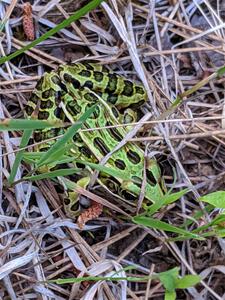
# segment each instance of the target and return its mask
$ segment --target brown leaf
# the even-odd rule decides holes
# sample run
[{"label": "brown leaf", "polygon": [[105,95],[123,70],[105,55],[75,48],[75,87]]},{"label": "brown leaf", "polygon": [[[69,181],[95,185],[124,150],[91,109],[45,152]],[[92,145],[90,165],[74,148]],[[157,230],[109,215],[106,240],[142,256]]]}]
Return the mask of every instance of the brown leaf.
[{"label": "brown leaf", "polygon": [[25,2],[23,8],[23,26],[24,32],[28,39],[28,40],[32,40],[31,41],[35,39],[34,25],[33,21],[32,12],[32,7],[30,3],[29,2]]}]

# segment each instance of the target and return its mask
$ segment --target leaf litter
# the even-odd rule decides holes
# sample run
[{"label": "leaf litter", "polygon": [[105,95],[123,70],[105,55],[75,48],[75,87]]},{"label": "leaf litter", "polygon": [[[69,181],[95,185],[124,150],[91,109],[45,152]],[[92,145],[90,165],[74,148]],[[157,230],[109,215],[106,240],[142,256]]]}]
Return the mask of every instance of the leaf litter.
[{"label": "leaf litter", "polygon": [[[148,102],[143,108],[144,117],[130,132],[126,139],[144,143],[144,138],[148,138],[147,156],[154,155],[160,165],[168,189],[173,188],[177,190],[188,188],[190,192],[160,211],[155,217],[177,227],[186,222],[188,231],[208,223],[219,211],[207,212],[205,203],[198,202],[200,196],[224,189],[224,77],[216,78],[197,89],[189,96],[167,117],[159,119],[178,95],[193,88],[200,81],[206,79],[224,65],[224,28],[225,8],[220,1],[114,1],[103,2],[98,8],[69,26],[13,60],[0,65],[0,118],[24,118],[24,108],[36,81],[46,71],[57,68],[58,64],[81,60],[94,60],[125,76],[142,82],[148,93]],[[59,285],[45,282],[51,279],[91,276],[143,276],[166,271],[176,266],[180,267],[182,275],[199,274],[203,280],[198,286],[177,291],[179,299],[222,299],[224,295],[224,262],[225,245],[222,237],[211,236],[203,240],[169,241],[174,235],[155,229],[134,225],[129,218],[120,218],[110,205],[98,219],[87,224],[82,230],[71,220],[66,217],[54,182],[47,179],[36,183],[25,182],[9,187],[7,183],[15,158],[16,145],[14,141],[22,136],[19,132],[0,132],[0,255],[0,298],[5,299],[123,299],[164,299],[165,290],[157,280],[133,283],[124,280],[120,282],[108,281],[89,282]],[[0,51],[2,57],[28,44],[23,28],[23,1],[10,1],[3,0],[0,4]],[[32,34],[37,38],[87,3],[87,1],[30,1],[34,26]],[[28,172],[28,166],[22,162],[17,172],[16,181]],[[195,220],[195,212],[203,211],[202,217]],[[129,265],[134,265],[135,269],[123,271]]]}]

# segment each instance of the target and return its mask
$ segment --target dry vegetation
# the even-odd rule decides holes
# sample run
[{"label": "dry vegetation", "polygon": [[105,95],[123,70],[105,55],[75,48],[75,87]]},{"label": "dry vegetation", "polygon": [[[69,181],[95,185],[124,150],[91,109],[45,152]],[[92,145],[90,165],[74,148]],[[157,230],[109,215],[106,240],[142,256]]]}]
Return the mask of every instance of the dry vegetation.
[{"label": "dry vegetation", "polygon": [[[143,122],[156,119],[141,132],[137,134],[138,124],[129,138],[148,137],[148,151],[159,163],[168,188],[182,189],[189,188],[190,192],[178,201],[165,207],[156,217],[178,227],[186,220],[193,220],[194,212],[202,210],[204,205],[196,200],[202,195],[224,189],[225,126],[224,119],[224,76],[207,82],[208,77],[225,64],[224,33],[225,6],[223,1],[188,1],[112,0],[103,3],[98,8],[27,52],[0,66],[0,118],[20,119],[24,117],[24,108],[37,81],[44,72],[54,69],[61,63],[83,60],[94,60],[131,79],[141,81],[148,92],[149,102],[143,107],[144,117]],[[225,246],[222,238],[213,236],[203,240],[192,239],[170,243],[165,232],[138,226],[129,222],[108,206],[99,219],[91,221],[81,232],[73,221],[65,217],[54,181],[23,182],[9,188],[7,182],[15,157],[14,151],[18,148],[21,132],[4,132],[0,133],[0,247],[0,299],[142,299],[163,299],[165,290],[158,280],[132,283],[127,281],[115,282],[105,281],[68,284],[42,283],[47,280],[61,278],[73,278],[85,276],[110,276],[117,270],[120,277],[131,276],[144,276],[180,267],[180,275],[197,274],[202,276],[203,281],[195,287],[177,291],[177,299],[224,299],[225,293],[223,280],[225,280],[224,260]],[[0,55],[4,56],[21,48],[32,38],[32,32],[26,36],[23,29],[30,22],[29,9],[24,23],[24,1],[2,0],[0,4],[0,18],[6,24],[0,35]],[[89,1],[36,1],[31,1],[36,38],[64,20]],[[207,81],[203,87],[198,88],[189,96],[182,99],[182,103],[172,112],[167,110],[178,95],[188,90],[203,79]],[[192,223],[188,230],[207,223],[219,211],[213,211]],[[27,171],[28,165],[23,163],[18,169],[16,180],[20,179]],[[120,271],[127,265],[136,265],[134,270]]]}]

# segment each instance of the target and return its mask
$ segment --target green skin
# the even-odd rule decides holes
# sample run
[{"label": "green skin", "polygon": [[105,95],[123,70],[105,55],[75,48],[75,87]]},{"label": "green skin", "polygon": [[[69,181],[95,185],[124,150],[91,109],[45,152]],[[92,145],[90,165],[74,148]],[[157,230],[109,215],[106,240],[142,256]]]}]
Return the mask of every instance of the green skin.
[{"label": "green skin", "polygon": [[[132,122],[136,121],[136,114],[134,107],[138,107],[146,101],[147,97],[144,87],[128,80],[121,76],[107,70],[105,67],[90,63],[77,63],[70,65],[61,65],[57,71],[46,73],[38,82],[26,107],[26,113],[30,118],[35,109],[38,111],[38,119],[53,120],[59,120],[71,119],[75,122],[83,115],[87,108],[97,103],[96,109],[92,116],[83,124],[84,128],[93,128]],[[129,194],[138,196],[140,192],[140,188],[143,176],[144,158],[143,152],[136,144],[128,143],[112,154],[104,166],[123,172],[127,175],[129,174],[131,180],[124,180],[120,178],[115,179],[108,175],[99,173],[99,182],[113,192],[117,192],[120,196],[124,190]],[[74,146],[70,154],[76,159],[96,163],[100,162],[107,154],[113,150],[129,131],[129,127],[96,130],[81,132],[73,138]],[[151,178],[154,178],[154,184],[148,181],[145,188],[145,198],[149,200],[153,203],[162,197],[163,193],[159,184],[160,176],[158,167],[156,162],[153,160],[147,165],[147,172],[151,174]],[[76,194],[71,192],[70,196],[64,204],[67,214],[71,217],[77,216],[80,210],[77,208],[78,198]],[[56,136],[63,133],[63,129],[48,129],[35,132],[34,139],[37,142]],[[87,186],[88,180],[83,179],[77,183],[83,186]],[[63,103],[66,110],[66,117],[63,110],[59,107],[59,103]],[[49,147],[52,143],[50,144],[42,144],[37,150]]]}]

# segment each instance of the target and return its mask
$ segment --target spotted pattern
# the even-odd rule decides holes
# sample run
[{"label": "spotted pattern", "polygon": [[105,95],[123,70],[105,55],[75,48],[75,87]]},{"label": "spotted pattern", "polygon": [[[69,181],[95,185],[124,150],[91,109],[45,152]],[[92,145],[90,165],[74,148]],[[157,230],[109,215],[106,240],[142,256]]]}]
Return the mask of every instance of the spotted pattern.
[{"label": "spotted pattern", "polygon": [[86,100],[93,103],[93,102],[97,102],[98,100],[97,96],[95,94],[91,93],[85,93],[83,96],[85,99]]},{"label": "spotted pattern", "polygon": [[68,102],[66,106],[66,108],[71,115],[75,115],[80,113],[81,112],[81,108],[76,102],[72,101],[70,102]]},{"label": "spotted pattern", "polygon": [[54,105],[54,103],[50,100],[46,100],[48,101],[42,101],[40,105],[40,108],[43,109],[49,109],[53,107]]},{"label": "spotted pattern", "polygon": [[[83,64],[87,70],[92,70],[93,72],[94,68],[91,64],[90,64],[86,62],[83,63]],[[76,64],[75,63],[75,65],[76,65]]]},{"label": "spotted pattern", "polygon": [[94,78],[97,82],[101,82],[102,81],[104,76],[102,72],[96,71],[94,73]]},{"label": "spotted pattern", "polygon": [[30,99],[30,103],[31,102],[37,105],[39,98],[34,94],[33,94]]},{"label": "spotted pattern", "polygon": [[43,99],[47,99],[53,96],[54,96],[55,92],[54,89],[49,89],[47,90],[42,93],[42,97]]},{"label": "spotted pattern", "polygon": [[83,142],[81,137],[77,132],[73,137],[74,142],[77,143],[75,142],[82,143]]},{"label": "spotted pattern", "polygon": [[144,95],[145,94],[145,90],[141,87],[135,86],[135,91],[137,94]]},{"label": "spotted pattern", "polygon": [[94,139],[94,145],[104,156],[107,155],[110,151],[106,144],[101,138],[97,137],[95,138]]},{"label": "spotted pattern", "polygon": [[79,73],[78,73],[80,76],[89,78],[90,76],[91,78],[91,72],[88,70],[83,70]]},{"label": "spotted pattern", "polygon": [[119,113],[117,109],[114,107],[112,107],[112,112],[116,119],[117,118],[119,117]]},{"label": "spotted pattern", "polygon": [[82,146],[83,147],[79,147],[79,151],[87,157],[87,158],[91,158],[92,157],[92,153],[88,147]]},{"label": "spotted pattern", "polygon": [[38,115],[38,119],[43,120],[49,119],[48,118],[49,116],[49,112],[45,111],[39,111]]},{"label": "spotted pattern", "polygon": [[[110,134],[113,138],[114,139],[118,142],[120,142],[123,138],[123,137],[119,131],[120,130],[118,130],[114,127],[110,127],[112,128],[108,128],[108,130]],[[106,126],[113,126],[113,124],[111,122],[107,121]]]},{"label": "spotted pattern", "polygon": [[26,112],[28,116],[31,116],[34,111],[34,108],[30,106],[27,105],[26,108]]},{"label": "spotted pattern", "polygon": [[58,107],[56,107],[54,111],[54,116],[58,119],[60,119],[60,117],[62,113],[62,108]]},{"label": "spotted pattern", "polygon": [[[118,127],[119,122],[136,121],[136,114],[131,113],[126,110],[135,107],[139,108],[141,104],[145,102],[147,98],[146,92],[142,86],[128,80],[110,71],[104,66],[93,64],[95,63],[76,63],[69,65],[61,65],[56,72],[46,73],[38,82],[26,107],[26,112],[29,117],[33,117],[32,113],[35,111],[40,120],[67,121],[72,118],[76,122],[82,117],[86,110],[97,103],[94,113],[83,123],[82,128],[91,130],[80,131],[75,134],[72,139],[73,145],[68,155],[73,155],[84,163],[79,163],[78,167],[85,168],[85,161],[86,162],[99,163],[105,156],[110,153],[110,157],[106,164],[109,169],[116,172],[124,172],[125,178],[130,177],[130,181],[121,177],[115,178],[111,175],[103,174],[100,171],[99,182],[106,185],[113,192],[117,192],[128,200],[133,201],[139,195],[143,174],[144,158],[142,150],[135,144],[128,143],[116,151],[112,150],[121,142],[127,133],[127,128]],[[65,132],[65,129],[58,129],[53,128],[34,132],[34,138],[35,142],[40,142],[51,137],[54,137]],[[74,216],[79,210],[79,203],[76,197],[69,192],[68,197],[64,199],[64,204],[65,210]],[[156,201],[160,198],[161,190],[159,186],[154,191],[148,182],[145,189],[148,190],[147,199]],[[155,178],[154,170],[150,168],[147,173],[149,182],[152,184],[157,185]],[[41,151],[47,151],[54,141],[49,144],[46,142],[37,150]],[[97,127],[102,127],[105,129],[97,130],[93,129]],[[106,129],[105,126],[114,126]],[[96,95],[100,96],[100,100]]]},{"label": "spotted pattern", "polygon": [[124,88],[122,94],[129,97],[132,96],[133,92],[133,83],[131,81],[125,80],[124,83]]},{"label": "spotted pattern", "polygon": [[108,77],[108,84],[107,84],[105,92],[109,94],[113,94],[116,90],[117,88],[117,84],[118,78],[116,74],[109,74]]},{"label": "spotted pattern", "polygon": [[118,99],[118,96],[116,95],[111,94],[113,95],[108,95],[107,100],[108,102],[112,104],[116,104],[116,103]]},{"label": "spotted pattern", "polygon": [[37,82],[36,89],[38,90],[42,90],[44,79],[44,77],[43,77]]},{"label": "spotted pattern", "polygon": [[130,161],[130,162],[134,164],[138,164],[139,163],[141,159],[138,153],[131,150],[130,150],[128,151],[127,152],[127,157]]},{"label": "spotted pattern", "polygon": [[91,89],[90,90],[93,88],[93,82],[91,80],[87,80],[86,82],[85,80],[84,87]]},{"label": "spotted pattern", "polygon": [[116,159],[115,162],[116,167],[121,170],[125,170],[126,166],[125,162],[119,159]]}]

